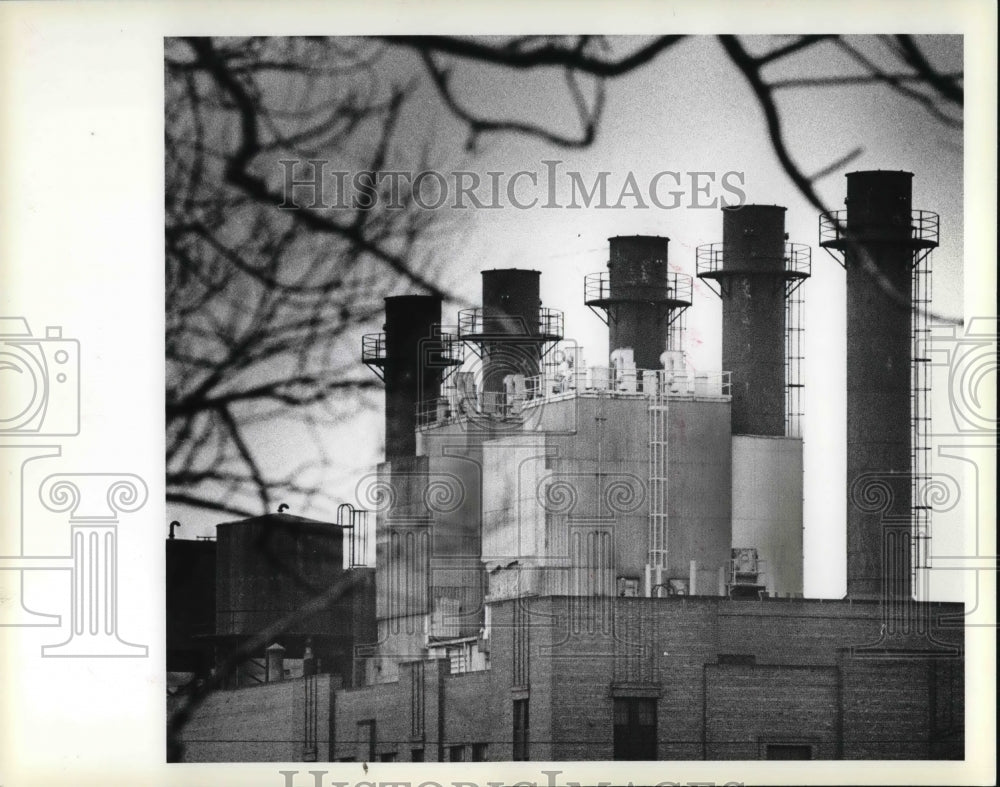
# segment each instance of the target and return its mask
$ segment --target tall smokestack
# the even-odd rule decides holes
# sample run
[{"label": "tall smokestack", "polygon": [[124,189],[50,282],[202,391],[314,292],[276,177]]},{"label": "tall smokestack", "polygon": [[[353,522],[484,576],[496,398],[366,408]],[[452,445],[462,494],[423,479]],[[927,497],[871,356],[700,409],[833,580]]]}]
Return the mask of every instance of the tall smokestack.
[{"label": "tall smokestack", "polygon": [[609,357],[617,350],[632,349],[634,361],[637,369],[657,369],[662,367],[661,358],[665,350],[681,350],[682,314],[691,303],[691,280],[689,276],[670,272],[668,260],[669,238],[656,236],[619,236],[609,238],[610,253],[607,273],[588,274],[585,283],[585,303],[595,310],[602,309],[602,317],[608,325]]},{"label": "tall smokestack", "polygon": [[732,411],[732,434],[781,436],[786,434],[788,385],[797,385],[797,380],[787,379],[786,368],[789,354],[786,346],[788,298],[797,285],[810,274],[809,249],[801,244],[786,244],[784,206],[744,205],[723,208],[722,243],[699,247],[697,253],[699,278],[716,282],[723,306],[722,367],[731,373]]},{"label": "tall smokestack", "polygon": [[541,313],[540,286],[540,272],[526,269],[495,269],[482,272],[482,334],[490,339],[484,346],[484,364],[481,390],[488,394],[499,394],[505,392],[504,379],[507,375],[516,374],[529,378],[536,377],[540,372],[541,346],[538,341]]},{"label": "tall smokestack", "polygon": [[379,368],[385,384],[385,457],[387,461],[415,455],[416,449],[417,406],[440,396],[441,365],[427,362],[441,354],[440,328],[442,298],[435,295],[405,295],[385,298],[385,316],[384,333],[364,336],[363,359],[369,366]]},{"label": "tall smokestack", "polygon": [[[911,581],[912,464],[911,402],[912,320],[911,283],[913,266],[937,244],[936,216],[930,233],[919,220],[913,224],[911,172],[870,171],[847,174],[847,210],[822,219],[821,245],[842,252],[847,284],[847,593],[849,597],[910,597]],[[866,483],[877,484],[884,494],[885,506],[867,506],[858,497]]]}]

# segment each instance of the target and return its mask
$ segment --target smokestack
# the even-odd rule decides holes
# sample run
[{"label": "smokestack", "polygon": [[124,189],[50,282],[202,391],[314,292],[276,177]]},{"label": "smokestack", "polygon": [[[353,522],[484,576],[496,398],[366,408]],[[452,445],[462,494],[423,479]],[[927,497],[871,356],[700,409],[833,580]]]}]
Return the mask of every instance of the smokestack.
[{"label": "smokestack", "polygon": [[607,273],[588,274],[585,281],[585,303],[594,310],[600,309],[609,330],[609,357],[617,351],[631,348],[636,368],[650,370],[662,368],[661,357],[665,350],[681,350],[682,314],[691,304],[691,280],[689,276],[670,272],[668,262],[669,238],[656,236],[619,236],[609,238],[610,253]]},{"label": "smokestack", "polygon": [[384,333],[364,336],[363,361],[371,367],[379,369],[385,384],[385,457],[387,461],[415,455],[416,450],[417,406],[439,397],[442,368],[441,360],[443,344],[440,335],[441,297],[434,295],[406,295],[385,298],[385,315]]},{"label": "smokestack", "polygon": [[[912,211],[912,172],[869,171],[848,173],[846,209],[821,220],[821,246],[842,252],[847,284],[847,597],[887,597],[908,598],[911,594],[912,453],[911,412],[912,315],[911,284],[913,267],[937,244],[937,215]],[[875,483],[885,495],[885,506],[875,510],[862,499],[871,493],[860,487]],[[935,216],[932,223],[925,225],[922,216]]]},{"label": "smokestack", "polygon": [[506,394],[505,378],[512,374],[534,379],[540,374],[540,362],[545,344],[562,339],[562,314],[556,310],[542,309],[540,297],[540,273],[534,270],[518,269],[495,269],[482,272],[482,308],[461,310],[459,316],[461,338],[480,345],[483,362],[483,370],[480,388],[486,410],[492,411],[496,402],[503,400]]},{"label": "smokestack", "polygon": [[788,385],[798,385],[798,380],[786,379],[786,365],[789,361],[786,338],[790,326],[787,319],[788,297],[810,273],[809,247],[786,243],[784,206],[744,205],[723,208],[723,243],[698,247],[697,253],[698,277],[714,283],[723,305],[722,367],[731,373],[732,413],[732,434],[782,436],[786,434],[788,410]]}]

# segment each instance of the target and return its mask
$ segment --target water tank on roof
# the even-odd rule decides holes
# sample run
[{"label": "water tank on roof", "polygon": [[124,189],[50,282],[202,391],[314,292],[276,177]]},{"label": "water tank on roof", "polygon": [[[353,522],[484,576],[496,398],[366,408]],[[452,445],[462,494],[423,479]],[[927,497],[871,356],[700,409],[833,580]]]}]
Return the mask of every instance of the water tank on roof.
[{"label": "water tank on roof", "polygon": [[[299,609],[309,601],[329,588],[344,572],[344,529],[336,525],[282,513],[261,516],[217,525],[216,635],[253,636]],[[351,602],[343,596],[327,608],[286,628],[285,634],[351,635]]]}]

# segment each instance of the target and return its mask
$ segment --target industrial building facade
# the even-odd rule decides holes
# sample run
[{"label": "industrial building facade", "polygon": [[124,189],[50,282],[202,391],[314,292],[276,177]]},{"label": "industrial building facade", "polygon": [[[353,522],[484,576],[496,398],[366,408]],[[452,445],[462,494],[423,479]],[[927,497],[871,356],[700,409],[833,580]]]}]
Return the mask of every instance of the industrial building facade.
[{"label": "industrial building facade", "polygon": [[[215,631],[174,641],[208,654],[219,670],[239,647],[345,575],[353,589],[318,614],[280,628],[204,699],[178,734],[179,758],[188,761],[450,761],[483,760],[960,759],[964,756],[963,605],[913,600],[912,581],[924,555],[928,513],[920,492],[927,461],[914,424],[924,417],[912,344],[919,326],[921,278],[937,240],[936,216],[910,208],[910,173],[877,171],[849,174],[847,211],[821,218],[821,244],[841,258],[848,280],[848,593],[845,599],[804,599],[803,595],[800,287],[810,274],[810,248],[786,241],[783,207],[754,205],[723,209],[722,242],[697,249],[696,272],[723,299],[723,372],[694,372],[684,363],[684,313],[691,304],[692,278],[669,270],[667,238],[640,236],[611,238],[608,270],[585,278],[585,300],[609,325],[608,363],[588,367],[564,333],[562,313],[541,305],[538,271],[515,269],[483,271],[482,307],[462,310],[454,329],[442,327],[441,299],[422,295],[387,297],[384,332],[364,337],[363,359],[386,383],[386,456],[335,525],[274,514],[219,527],[214,581]],[[375,512],[375,570],[357,558],[368,511]],[[178,650],[176,663],[202,663]]]}]

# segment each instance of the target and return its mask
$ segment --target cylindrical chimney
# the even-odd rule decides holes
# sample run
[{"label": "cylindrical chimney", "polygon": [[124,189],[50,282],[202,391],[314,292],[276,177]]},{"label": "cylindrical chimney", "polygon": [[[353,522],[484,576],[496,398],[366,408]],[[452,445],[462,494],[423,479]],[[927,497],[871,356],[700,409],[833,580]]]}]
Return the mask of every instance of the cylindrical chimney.
[{"label": "cylindrical chimney", "polygon": [[[849,597],[910,596],[911,555],[908,535],[887,532],[887,525],[911,520],[911,278],[915,247],[911,225],[912,172],[867,171],[848,174],[843,250],[847,290],[847,592]],[[887,490],[885,507],[870,507],[857,499],[865,478]]]},{"label": "cylindrical chimney", "polygon": [[608,272],[587,275],[585,286],[585,302],[593,309],[603,309],[608,326],[609,358],[617,351],[631,349],[636,369],[651,370],[663,368],[662,357],[666,350],[681,350],[679,317],[691,303],[691,277],[669,272],[668,255],[669,237],[636,235],[609,237]]},{"label": "cylindrical chimney", "polygon": [[620,236],[609,239],[609,295],[612,300],[619,302],[614,315],[609,321],[609,355],[617,350],[632,348],[636,369],[661,369],[660,357],[668,347],[669,323],[664,318],[662,300],[668,294],[668,252],[669,238],[654,236]]},{"label": "cylindrical chimney", "polygon": [[490,338],[484,345],[482,391],[488,394],[500,394],[505,391],[504,378],[514,373],[531,379],[540,373],[541,344],[539,340],[541,319],[540,272],[526,269],[495,269],[482,272],[482,335]]},{"label": "cylindrical chimney", "polygon": [[722,367],[731,373],[732,410],[732,433],[780,436],[785,434],[786,389],[785,370],[785,208],[780,206],[745,205],[723,209],[722,273],[724,277],[721,288],[723,311]]},{"label": "cylindrical chimney", "polygon": [[435,295],[405,295],[385,298],[385,341],[383,367],[386,403],[385,410],[386,460],[414,456],[416,449],[417,406],[439,396],[441,370],[428,362],[439,333],[442,299]]}]

